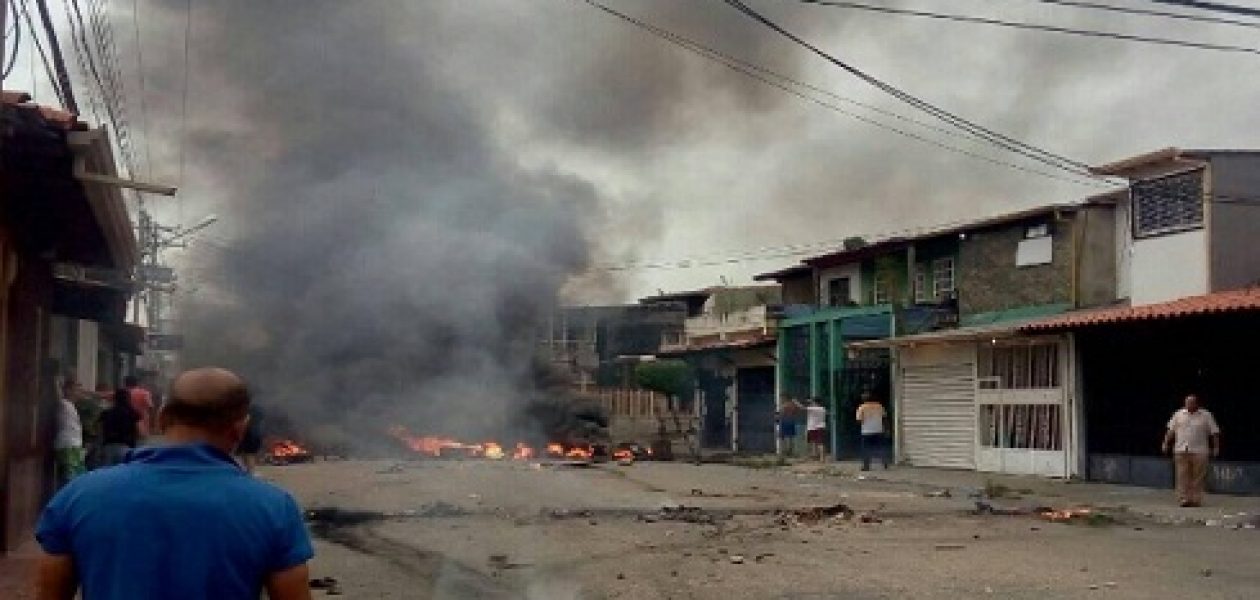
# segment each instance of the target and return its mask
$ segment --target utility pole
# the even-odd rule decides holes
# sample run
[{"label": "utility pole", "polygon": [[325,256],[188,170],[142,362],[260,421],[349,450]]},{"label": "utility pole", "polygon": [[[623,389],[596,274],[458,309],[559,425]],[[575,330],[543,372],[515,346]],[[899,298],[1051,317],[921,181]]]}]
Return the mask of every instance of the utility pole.
[{"label": "utility pole", "polygon": [[[48,39],[59,87],[61,88],[66,110],[76,115],[80,114],[76,99],[73,93],[70,79],[51,18],[45,0],[34,0],[37,6],[46,35]],[[30,33],[34,37],[34,32]]]},{"label": "utility pole", "polygon": [[172,268],[163,261],[162,250],[185,247],[188,237],[208,227],[217,221],[217,217],[211,214],[192,226],[166,226],[159,224],[140,201],[138,211],[137,235],[140,247],[140,262],[136,274],[139,290],[133,303],[133,320],[139,322],[140,302],[144,301],[147,336],[150,342],[150,356],[156,356],[150,366],[161,374],[165,365],[161,357],[178,351],[177,346],[170,343],[178,338],[165,328],[166,296],[176,290],[176,277]]}]

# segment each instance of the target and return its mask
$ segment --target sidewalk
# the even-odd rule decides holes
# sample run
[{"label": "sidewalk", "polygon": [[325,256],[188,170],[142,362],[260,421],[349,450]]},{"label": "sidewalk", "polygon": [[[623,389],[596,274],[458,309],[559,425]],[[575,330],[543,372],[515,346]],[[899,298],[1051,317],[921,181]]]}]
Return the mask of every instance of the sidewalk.
[{"label": "sidewalk", "polygon": [[39,551],[37,544],[32,540],[19,548],[0,557],[0,596],[7,600],[30,600],[34,599],[33,584],[35,566]]},{"label": "sidewalk", "polygon": [[1167,524],[1190,525],[1194,524],[1239,529],[1260,529],[1260,497],[1211,494],[1207,496],[1204,508],[1181,508],[1176,505],[1172,490],[1057,479],[959,470],[895,466],[887,470],[877,467],[863,473],[858,462],[807,463],[797,462],[784,468],[792,472],[836,476],[858,481],[911,487],[924,494],[941,494],[947,491],[951,497],[962,498],[983,493],[986,489],[994,494],[993,503],[1018,507],[1048,506],[1053,508],[1090,507],[1125,513]]}]

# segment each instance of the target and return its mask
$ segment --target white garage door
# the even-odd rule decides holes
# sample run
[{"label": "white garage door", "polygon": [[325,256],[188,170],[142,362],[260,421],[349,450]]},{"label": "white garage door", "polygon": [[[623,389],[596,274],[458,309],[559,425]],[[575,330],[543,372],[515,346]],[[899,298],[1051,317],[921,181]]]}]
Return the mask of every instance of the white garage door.
[{"label": "white garage door", "polygon": [[912,465],[934,467],[975,468],[975,427],[976,419],[974,362],[952,362],[947,363],[908,365],[902,369],[902,394],[901,417],[904,458]]}]

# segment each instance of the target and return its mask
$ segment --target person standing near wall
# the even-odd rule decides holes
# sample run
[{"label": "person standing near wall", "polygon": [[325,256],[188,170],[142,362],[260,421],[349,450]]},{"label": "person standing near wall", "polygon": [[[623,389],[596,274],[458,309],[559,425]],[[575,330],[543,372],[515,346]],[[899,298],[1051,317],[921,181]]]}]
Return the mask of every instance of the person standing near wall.
[{"label": "person standing near wall", "polygon": [[821,462],[826,459],[828,437],[827,432],[827,410],[819,402],[817,398],[811,398],[806,407],[806,434],[812,456],[816,457]]},{"label": "person standing near wall", "polygon": [[856,419],[860,424],[861,439],[860,448],[863,472],[870,470],[871,454],[878,452],[882,460],[883,466],[886,470],[889,466],[889,455],[885,442],[885,422],[887,418],[887,412],[881,403],[874,399],[870,392],[863,392],[861,396],[862,401],[856,412]]},{"label": "person standing near wall", "polygon": [[57,427],[53,445],[54,449],[59,480],[62,485],[85,472],[85,457],[83,445],[83,428],[79,413],[72,400],[80,395],[81,389],[77,381],[72,378],[67,378],[62,383],[57,416]]},{"label": "person standing near wall", "polygon": [[1199,398],[1193,393],[1185,397],[1184,408],[1175,412],[1168,424],[1162,447],[1164,453],[1173,453],[1174,458],[1177,500],[1182,507],[1201,507],[1205,491],[1209,456],[1214,458],[1220,455],[1220,430],[1212,414],[1199,406]]},{"label": "person standing near wall", "polygon": [[111,406],[102,413],[101,419],[102,439],[101,466],[111,466],[123,462],[127,451],[135,447],[138,441],[139,423],[139,415],[131,405],[129,392],[125,389],[115,390]]},{"label": "person standing near wall", "polygon": [[784,395],[781,399],[781,404],[777,417],[781,451],[784,456],[793,457],[795,453],[796,439],[798,435],[798,425],[803,406],[790,396]]},{"label": "person standing near wall", "polygon": [[124,384],[129,393],[132,406],[139,416],[139,440],[142,444],[154,431],[154,404],[152,395],[148,390],[141,386],[138,378],[133,375],[129,375],[124,378]]}]

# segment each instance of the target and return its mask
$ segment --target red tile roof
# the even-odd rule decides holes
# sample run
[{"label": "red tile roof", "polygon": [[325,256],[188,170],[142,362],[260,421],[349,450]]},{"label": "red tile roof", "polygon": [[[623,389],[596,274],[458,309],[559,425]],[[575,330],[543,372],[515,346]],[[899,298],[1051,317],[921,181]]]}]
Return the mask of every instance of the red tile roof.
[{"label": "red tile roof", "polygon": [[1219,292],[1148,305],[1113,307],[1072,312],[1030,323],[1021,327],[1022,331],[1041,331],[1074,329],[1093,326],[1139,321],[1161,320],[1200,315],[1232,313],[1260,313],[1260,286],[1245,289]]},{"label": "red tile roof", "polygon": [[88,125],[79,121],[76,114],[58,108],[32,103],[32,96],[25,92],[4,90],[0,92],[0,104],[8,105],[19,108],[38,111],[46,121],[64,130],[88,130]]}]

